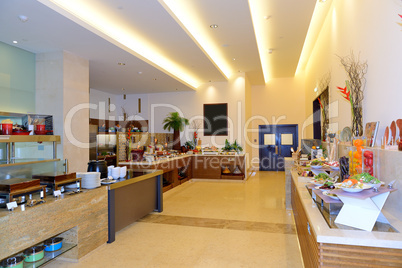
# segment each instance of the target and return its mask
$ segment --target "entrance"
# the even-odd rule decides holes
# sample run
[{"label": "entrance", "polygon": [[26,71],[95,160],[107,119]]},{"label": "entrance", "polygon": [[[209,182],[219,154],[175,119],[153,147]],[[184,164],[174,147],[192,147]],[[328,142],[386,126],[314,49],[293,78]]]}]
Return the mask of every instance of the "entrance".
[{"label": "entrance", "polygon": [[291,147],[296,152],[298,145],[298,124],[289,124],[287,125],[259,125],[259,149],[260,171],[284,171],[284,157],[292,157]]}]

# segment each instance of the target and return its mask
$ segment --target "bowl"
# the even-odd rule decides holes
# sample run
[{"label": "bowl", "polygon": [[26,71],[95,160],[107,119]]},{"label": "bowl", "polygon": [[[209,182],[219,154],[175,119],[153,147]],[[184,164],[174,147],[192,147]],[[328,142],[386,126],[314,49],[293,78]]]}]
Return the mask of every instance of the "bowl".
[{"label": "bowl", "polygon": [[36,130],[34,131],[35,135],[46,135],[47,131],[46,130],[42,131]]},{"label": "bowl", "polygon": [[13,130],[12,133],[14,135],[29,135],[31,131],[32,130]]}]

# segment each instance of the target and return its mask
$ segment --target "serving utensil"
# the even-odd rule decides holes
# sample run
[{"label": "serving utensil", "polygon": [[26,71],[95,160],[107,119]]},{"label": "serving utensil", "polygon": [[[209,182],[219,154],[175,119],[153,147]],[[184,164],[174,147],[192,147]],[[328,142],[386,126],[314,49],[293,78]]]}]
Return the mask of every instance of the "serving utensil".
[{"label": "serving utensil", "polygon": [[402,119],[397,119],[396,122],[397,127],[398,125],[399,131],[399,139],[402,140]]},{"label": "serving utensil", "polygon": [[385,145],[388,145],[389,133],[389,127],[387,126],[385,130],[385,135],[384,133],[385,139]]},{"label": "serving utensil", "polygon": [[391,125],[390,126],[392,140],[391,138],[391,144],[394,145],[396,140],[396,125],[395,121],[392,121]]}]

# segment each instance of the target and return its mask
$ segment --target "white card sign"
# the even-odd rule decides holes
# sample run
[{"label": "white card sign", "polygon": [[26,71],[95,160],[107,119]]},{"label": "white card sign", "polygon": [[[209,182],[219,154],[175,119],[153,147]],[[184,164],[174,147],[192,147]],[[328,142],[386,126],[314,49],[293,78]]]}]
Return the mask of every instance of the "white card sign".
[{"label": "white card sign", "polygon": [[8,210],[15,210],[13,209],[18,207],[18,206],[16,201],[12,201],[14,202],[10,202],[6,204]]}]

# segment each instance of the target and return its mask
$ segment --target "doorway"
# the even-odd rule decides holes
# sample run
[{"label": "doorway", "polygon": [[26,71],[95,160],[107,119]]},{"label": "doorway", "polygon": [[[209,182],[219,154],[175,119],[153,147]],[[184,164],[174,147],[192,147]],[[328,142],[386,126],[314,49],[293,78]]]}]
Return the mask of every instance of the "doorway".
[{"label": "doorway", "polygon": [[260,171],[284,171],[284,157],[292,157],[291,147],[295,152],[298,147],[298,124],[288,124],[286,125],[259,125],[259,161],[260,159],[259,167]]}]

